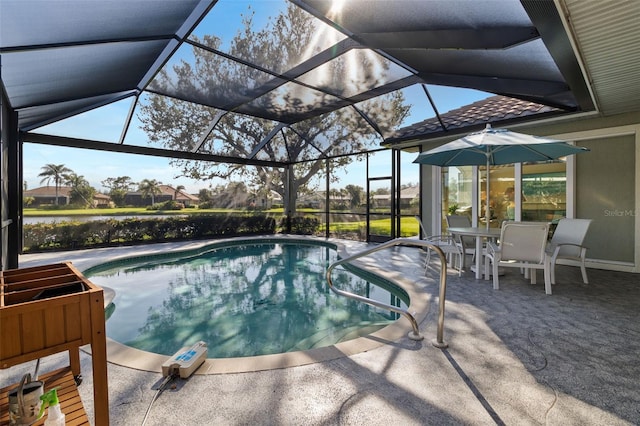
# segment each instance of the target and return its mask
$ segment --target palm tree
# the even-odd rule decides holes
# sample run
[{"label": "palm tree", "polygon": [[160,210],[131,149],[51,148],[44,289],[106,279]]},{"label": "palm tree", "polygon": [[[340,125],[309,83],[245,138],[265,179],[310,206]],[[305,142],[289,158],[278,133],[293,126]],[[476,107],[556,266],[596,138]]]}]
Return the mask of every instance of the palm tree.
[{"label": "palm tree", "polygon": [[84,204],[85,207],[91,207],[93,204],[93,197],[95,194],[95,190],[84,177],[72,172],[66,175],[66,184],[71,187],[70,197],[73,204]]},{"label": "palm tree", "polygon": [[48,187],[49,182],[53,179],[55,186],[55,205],[58,205],[58,194],[61,183],[65,180],[67,175],[73,171],[62,164],[57,165],[53,164],[47,164],[41,168],[42,172],[37,176],[42,178],[41,183],[46,182]]},{"label": "palm tree", "polygon": [[154,205],[155,203],[155,195],[161,194],[162,192],[160,188],[161,182],[154,179],[150,180],[148,179],[144,179],[138,184],[138,189],[142,194],[144,199],[151,196],[151,204]]},{"label": "palm tree", "polygon": [[186,188],[185,187],[184,185],[179,185],[175,188],[174,193],[174,201],[178,200],[177,199],[178,193],[179,193]]}]

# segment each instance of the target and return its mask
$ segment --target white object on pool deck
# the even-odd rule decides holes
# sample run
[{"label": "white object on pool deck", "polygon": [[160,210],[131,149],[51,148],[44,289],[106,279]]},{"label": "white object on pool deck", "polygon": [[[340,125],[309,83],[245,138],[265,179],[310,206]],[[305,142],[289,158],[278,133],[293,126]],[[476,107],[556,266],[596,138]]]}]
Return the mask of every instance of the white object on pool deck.
[{"label": "white object on pool deck", "polygon": [[206,342],[200,341],[193,345],[182,348],[166,361],[162,364],[162,373],[164,378],[172,374],[177,370],[181,378],[185,379],[191,376],[200,365],[206,360],[208,351]]}]

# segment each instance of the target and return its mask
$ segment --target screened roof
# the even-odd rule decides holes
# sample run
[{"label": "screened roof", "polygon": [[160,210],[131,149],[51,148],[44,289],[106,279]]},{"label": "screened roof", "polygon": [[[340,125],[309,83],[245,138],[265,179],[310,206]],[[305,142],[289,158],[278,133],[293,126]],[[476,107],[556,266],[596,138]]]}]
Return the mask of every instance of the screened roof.
[{"label": "screened roof", "polygon": [[[1,80],[12,108],[16,110],[24,141],[207,160],[276,165],[374,150],[397,129],[460,107],[454,99],[469,103],[497,94],[533,102],[569,112],[595,109],[554,3],[549,1],[304,0],[207,1],[199,0],[112,0],[104,2],[68,0],[46,2],[30,0],[2,0],[0,14]],[[73,130],[87,125],[90,130],[78,135]],[[102,131],[109,120],[111,131]]]}]

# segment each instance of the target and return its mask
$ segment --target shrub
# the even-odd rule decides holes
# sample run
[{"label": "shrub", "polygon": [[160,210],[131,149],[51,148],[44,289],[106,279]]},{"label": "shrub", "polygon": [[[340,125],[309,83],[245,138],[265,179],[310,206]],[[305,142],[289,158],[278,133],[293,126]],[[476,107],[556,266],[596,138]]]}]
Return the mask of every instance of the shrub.
[{"label": "shrub", "polygon": [[[291,228],[290,233],[294,234],[307,235],[314,235],[317,231],[320,225],[320,220],[313,216],[297,216],[290,219],[290,225]],[[287,228],[287,224],[288,218],[284,216],[281,221],[281,228],[286,232]]]},{"label": "shrub", "polygon": [[113,219],[83,222],[40,223],[23,225],[24,252],[35,252],[51,250],[64,250],[135,244],[151,242],[159,242],[258,234],[273,234],[276,230],[276,222],[274,218],[263,215],[240,215],[219,214],[202,216],[158,218],[130,218],[121,220]]},{"label": "shrub", "polygon": [[174,200],[167,200],[167,201],[160,203],[156,203],[151,206],[147,207],[147,210],[166,210],[164,211],[173,210],[180,210],[184,209],[184,204],[182,203],[177,202]]},{"label": "shrub", "polygon": [[214,208],[213,203],[212,201],[204,201],[206,202],[201,202],[198,206],[199,209],[210,209]]}]

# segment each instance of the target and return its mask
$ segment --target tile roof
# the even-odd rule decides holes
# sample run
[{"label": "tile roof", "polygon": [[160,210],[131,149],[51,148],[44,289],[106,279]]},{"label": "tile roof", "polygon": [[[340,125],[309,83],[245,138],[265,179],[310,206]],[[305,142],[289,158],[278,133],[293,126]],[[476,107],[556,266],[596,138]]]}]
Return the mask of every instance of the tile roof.
[{"label": "tile roof", "polygon": [[420,139],[433,138],[450,134],[465,133],[476,130],[472,127],[483,128],[486,123],[511,122],[530,117],[534,115],[538,116],[542,114],[558,114],[564,110],[519,99],[497,95],[478,101],[466,106],[443,113],[439,116],[447,130],[443,129],[438,117],[433,117],[406,127],[399,129],[384,141],[383,145],[390,145],[401,142]]},{"label": "tile roof", "polygon": [[[45,186],[23,191],[23,196],[55,197],[56,193],[56,186]],[[60,186],[58,189],[58,197],[68,197],[71,191],[71,187],[64,186]]]},{"label": "tile roof", "polygon": [[183,200],[198,201],[199,199],[198,197],[187,193],[181,190],[177,191],[174,187],[164,184],[160,184],[159,186],[163,194],[172,196],[172,199],[176,195],[175,199],[179,201],[179,200]]},{"label": "tile roof", "polygon": [[401,189],[401,198],[405,198],[412,199],[420,195],[420,186],[418,185],[414,185],[416,186],[411,186]]},{"label": "tile roof", "polygon": [[[55,186],[44,186],[23,191],[23,196],[44,197],[55,197],[56,193],[56,189]],[[64,186],[60,186],[58,189],[58,197],[70,197],[72,187]],[[110,200],[111,198],[109,195],[96,192],[93,197],[94,199],[105,200]]]},{"label": "tile roof", "polygon": [[106,200],[111,200],[111,198],[109,195],[96,192],[93,196],[94,200],[103,200],[108,201]]}]

